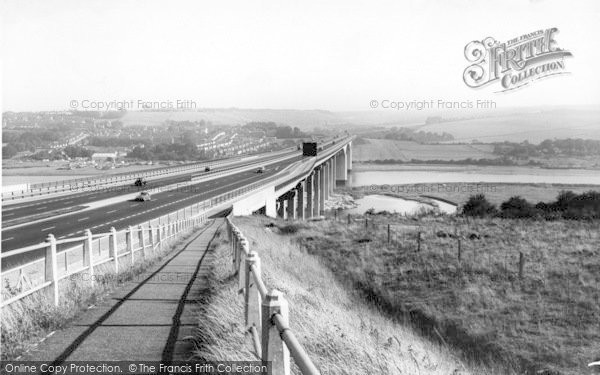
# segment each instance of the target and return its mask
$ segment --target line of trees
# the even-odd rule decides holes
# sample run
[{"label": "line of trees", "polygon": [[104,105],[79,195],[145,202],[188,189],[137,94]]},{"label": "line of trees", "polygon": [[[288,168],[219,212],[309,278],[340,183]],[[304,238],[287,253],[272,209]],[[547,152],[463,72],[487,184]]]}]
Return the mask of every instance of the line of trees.
[{"label": "line of trees", "polygon": [[512,197],[501,203],[499,208],[487,200],[484,194],[480,194],[471,196],[463,207],[462,212],[464,215],[474,217],[497,217],[509,219],[516,218],[527,218],[553,220],[559,219],[580,220],[600,219],[600,192],[596,191],[589,191],[581,194],[577,194],[571,191],[561,191],[554,202],[541,202],[534,204],[519,196]]},{"label": "line of trees", "polygon": [[493,152],[498,155],[509,156],[519,158],[550,156],[587,156],[600,155],[600,141],[588,139],[570,139],[565,139],[545,140],[538,145],[530,143],[526,141],[519,143],[509,142],[495,143]]},{"label": "line of trees", "polygon": [[127,158],[132,158],[149,161],[158,160],[172,160],[176,161],[195,160],[205,160],[206,158],[203,150],[198,150],[195,144],[189,143],[162,143],[149,147],[144,147],[138,146],[134,147],[132,151],[127,154]]}]

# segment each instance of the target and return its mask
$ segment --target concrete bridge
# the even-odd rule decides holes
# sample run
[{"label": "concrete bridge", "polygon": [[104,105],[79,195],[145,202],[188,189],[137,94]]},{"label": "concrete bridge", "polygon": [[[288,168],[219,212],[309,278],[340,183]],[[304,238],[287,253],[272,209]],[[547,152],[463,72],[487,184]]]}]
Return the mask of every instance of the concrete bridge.
[{"label": "concrete bridge", "polygon": [[278,217],[286,219],[309,219],[323,214],[325,203],[333,193],[335,186],[344,186],[348,179],[348,172],[352,170],[352,143],[353,137],[338,140],[321,154],[314,157],[306,157],[302,161],[288,167],[288,171],[291,177],[282,183],[281,181],[268,184],[263,188],[233,203],[233,214],[237,216],[242,215],[250,215],[255,212],[259,212],[271,217]]}]

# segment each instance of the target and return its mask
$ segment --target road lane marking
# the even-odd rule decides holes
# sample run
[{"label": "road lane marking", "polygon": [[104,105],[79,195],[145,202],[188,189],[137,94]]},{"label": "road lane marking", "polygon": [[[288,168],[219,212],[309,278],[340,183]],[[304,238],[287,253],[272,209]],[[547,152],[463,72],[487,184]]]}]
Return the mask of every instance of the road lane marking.
[{"label": "road lane marking", "polygon": [[107,214],[113,213],[117,211],[118,210],[110,210],[112,211],[108,211]]},{"label": "road lane marking", "polygon": [[3,216],[10,216],[15,214],[13,213],[8,213],[6,214],[1,215]]},{"label": "road lane marking", "polygon": [[77,220],[78,222],[83,221],[89,219],[89,217],[85,217],[87,218],[82,218]]},{"label": "road lane marking", "polygon": [[55,226],[51,226],[53,227],[49,227],[41,229],[41,231],[45,231],[50,230],[55,228]]},{"label": "road lane marking", "polygon": [[2,242],[7,241],[14,239],[14,237],[8,237],[10,238],[3,239]]},{"label": "road lane marking", "polygon": [[37,210],[45,209],[46,207],[47,206],[43,206],[36,209]]}]

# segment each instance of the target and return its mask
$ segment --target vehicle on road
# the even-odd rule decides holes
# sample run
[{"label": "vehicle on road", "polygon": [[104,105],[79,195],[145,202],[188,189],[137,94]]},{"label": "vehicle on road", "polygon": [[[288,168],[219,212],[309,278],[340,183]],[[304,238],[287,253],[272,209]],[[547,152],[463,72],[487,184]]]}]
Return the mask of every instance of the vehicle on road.
[{"label": "vehicle on road", "polygon": [[207,172],[211,171],[211,170],[210,166],[206,166],[204,171]]},{"label": "vehicle on road", "polygon": [[149,201],[151,200],[151,196],[149,192],[145,191],[143,191],[134,199],[137,201],[143,201],[141,202]]},{"label": "vehicle on road", "polygon": [[262,166],[258,168],[256,172],[257,173],[264,173],[265,169],[265,168],[266,167]]},{"label": "vehicle on road", "polygon": [[148,183],[147,182],[143,177],[142,179],[141,177],[136,179],[134,185],[137,186],[144,186]]}]

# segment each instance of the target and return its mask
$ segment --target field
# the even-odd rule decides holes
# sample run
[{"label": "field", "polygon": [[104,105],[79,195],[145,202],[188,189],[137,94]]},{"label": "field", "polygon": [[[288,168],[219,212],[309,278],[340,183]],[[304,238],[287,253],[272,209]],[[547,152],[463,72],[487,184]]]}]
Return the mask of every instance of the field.
[{"label": "field", "polygon": [[[600,350],[597,345],[600,340],[600,234],[597,223],[559,221],[555,222],[484,220],[463,221],[459,218],[441,217],[405,218],[379,215],[370,219],[365,230],[364,217],[348,227],[347,220],[292,224],[298,230],[292,237],[311,254],[318,256],[333,272],[338,280],[362,292],[364,298],[377,305],[393,319],[410,324],[427,336],[454,351],[459,351],[462,360],[484,362],[501,373],[532,373],[542,370],[558,371],[563,374],[587,374],[586,364],[600,359]],[[387,242],[387,223],[391,223],[391,243]],[[523,254],[522,272],[520,276],[520,253]]]},{"label": "field", "polygon": [[446,132],[452,134],[455,138],[454,142],[470,142],[474,140],[482,142],[500,142],[504,141],[519,142],[527,140],[531,143],[538,143],[546,139],[584,138],[600,140],[600,112],[596,110],[566,110],[558,109],[545,111],[539,110],[512,114],[508,113],[493,117],[465,120],[452,121],[420,126],[416,130],[439,133]]},{"label": "field", "polygon": [[359,162],[363,162],[371,160],[381,160],[390,159],[408,161],[412,159],[427,160],[458,160],[470,158],[475,159],[480,159],[484,158],[489,159],[497,158],[499,156],[492,154],[493,146],[480,144],[474,145],[465,145],[444,144],[438,145],[420,144],[415,142],[378,139],[365,139],[368,143],[355,145],[353,149],[353,160]]},{"label": "field", "polygon": [[[280,290],[289,302],[290,328],[323,375],[340,374],[415,374],[463,375],[470,374],[502,374],[463,361],[451,350],[438,343],[434,343],[414,333],[412,329],[381,314],[377,307],[364,300],[353,288],[346,288],[318,258],[306,253],[293,234],[282,234],[290,222],[261,217],[235,217],[234,221],[249,241],[250,249],[257,252],[261,259],[261,273],[267,287]],[[230,245],[223,230],[214,253],[213,271],[209,279],[211,292],[198,318],[199,324],[195,340],[197,350],[194,359],[205,361],[256,360],[250,334],[244,334],[244,300],[238,292],[237,278],[232,274]],[[298,368],[292,366],[292,374],[300,374]]]},{"label": "field", "polygon": [[2,171],[2,186],[30,183],[28,184],[65,180],[81,178],[91,176],[98,176],[129,172],[136,172],[147,169],[162,167],[165,165],[133,165],[112,169],[105,170],[97,169],[91,166],[69,170],[59,169],[68,165],[68,162],[62,161],[54,161],[44,162],[36,161],[28,162],[4,161]]}]

